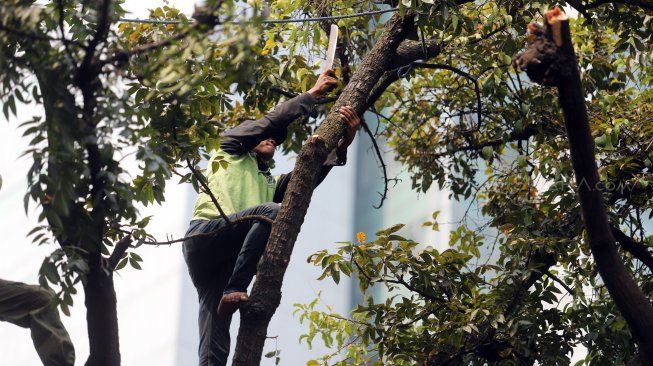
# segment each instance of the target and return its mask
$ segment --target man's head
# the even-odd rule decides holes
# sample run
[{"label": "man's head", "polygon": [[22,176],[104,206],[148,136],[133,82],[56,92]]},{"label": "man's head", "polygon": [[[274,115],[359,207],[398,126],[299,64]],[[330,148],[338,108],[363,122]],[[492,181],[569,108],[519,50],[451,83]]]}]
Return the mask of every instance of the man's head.
[{"label": "man's head", "polygon": [[273,158],[277,144],[274,138],[271,137],[261,141],[253,150],[262,160],[268,162]]}]

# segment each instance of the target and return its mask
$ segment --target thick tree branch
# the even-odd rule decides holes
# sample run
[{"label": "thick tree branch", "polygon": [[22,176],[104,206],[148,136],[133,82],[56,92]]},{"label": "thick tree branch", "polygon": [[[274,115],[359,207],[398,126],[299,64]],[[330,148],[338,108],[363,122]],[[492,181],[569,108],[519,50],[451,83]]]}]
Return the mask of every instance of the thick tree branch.
[{"label": "thick tree branch", "polygon": [[[440,42],[435,40],[424,40],[424,44],[422,41],[404,40],[398,46],[394,56],[389,63],[385,72],[378,79],[376,83],[369,93],[364,105],[365,110],[369,109],[380,97],[390,85],[399,79],[397,68],[411,63],[419,59],[424,59],[436,57],[442,52],[442,46]],[[423,53],[426,48],[426,55]]]},{"label": "thick tree branch", "polygon": [[426,60],[434,57],[440,54],[443,48],[441,41],[434,39],[428,39],[423,41],[425,42],[414,40],[404,40],[399,46],[396,51],[396,54],[391,63],[391,68],[396,68],[408,64],[417,60]]},{"label": "thick tree branch", "polygon": [[238,336],[233,365],[259,365],[268,324],[280,302],[281,295],[280,290],[283,278],[290,256],[317,182],[318,173],[329,151],[334,148],[345,131],[345,125],[339,115],[339,107],[349,105],[361,115],[364,111],[365,103],[372,89],[385,70],[390,69],[389,65],[399,44],[415,26],[412,14],[407,14],[402,18],[399,14],[395,14],[386,22],[384,31],[372,50],[368,53],[348,84],[344,87],[340,97],[316,132],[321,137],[316,142],[306,144],[298,156],[296,165],[279,213],[273,225],[269,240],[259,266],[258,274],[248,303],[240,309],[241,315],[241,324]]},{"label": "thick tree branch", "polygon": [[97,48],[101,42],[104,42],[107,36],[109,27],[109,16],[111,4],[111,0],[101,0],[99,8],[97,11],[99,18],[97,25],[97,30],[95,35],[91,40],[85,49],[85,54],[77,70],[76,79],[80,80],[79,84],[84,84],[84,80],[89,80],[94,78],[99,71],[99,68],[95,68],[91,67],[94,60]]},{"label": "thick tree branch", "polygon": [[531,35],[527,50],[515,59],[516,64],[527,71],[532,80],[544,85],[557,87],[559,95],[559,102],[563,112],[571,153],[571,160],[577,183],[581,209],[587,234],[587,239],[598,270],[614,302],[627,323],[639,346],[639,351],[649,363],[653,365],[653,306],[629,273],[617,250],[616,244],[606,213],[601,190],[596,189],[600,181],[595,158],[594,140],[590,127],[587,113],[585,95],[582,88],[578,66],[569,28],[569,18],[556,7],[545,15],[545,27],[534,24],[528,25]]}]

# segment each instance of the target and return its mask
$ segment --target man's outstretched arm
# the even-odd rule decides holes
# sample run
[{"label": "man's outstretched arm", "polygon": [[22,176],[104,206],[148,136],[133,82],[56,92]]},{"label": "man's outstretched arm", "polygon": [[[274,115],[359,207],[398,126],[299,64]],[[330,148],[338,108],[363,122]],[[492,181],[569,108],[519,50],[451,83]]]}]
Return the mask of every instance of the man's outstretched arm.
[{"label": "man's outstretched arm", "polygon": [[[318,186],[328,174],[333,166],[340,166],[345,165],[347,158],[347,149],[351,144],[355,138],[356,132],[361,123],[361,119],[353,109],[348,106],[340,107],[340,116],[347,126],[344,136],[340,140],[337,147],[328,155],[323,165],[318,178]],[[274,195],[273,201],[279,203],[283,200],[287,186],[292,176],[292,172],[280,175]]]},{"label": "man's outstretched arm", "polygon": [[271,112],[259,120],[247,120],[235,127],[224,132],[221,141],[221,149],[227,153],[240,155],[246,153],[251,150],[263,140],[272,136],[286,128],[293,121],[297,118],[303,115],[309,115],[313,109],[315,104],[315,98],[324,95],[338,83],[333,76],[333,71],[328,70],[319,76],[315,85],[307,92],[299,95],[285,102],[280,104]]}]

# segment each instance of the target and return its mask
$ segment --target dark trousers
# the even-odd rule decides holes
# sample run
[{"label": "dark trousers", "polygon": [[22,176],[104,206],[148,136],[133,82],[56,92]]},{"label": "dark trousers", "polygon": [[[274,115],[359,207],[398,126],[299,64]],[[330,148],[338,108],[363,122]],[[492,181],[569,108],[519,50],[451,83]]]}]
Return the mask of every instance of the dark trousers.
[{"label": "dark trousers", "polygon": [[[229,228],[225,220],[221,218],[213,220],[192,220],[185,237],[221,230],[217,235],[199,236],[186,240],[183,245],[183,251],[192,281],[197,290],[199,299],[199,321],[200,339],[199,352],[200,366],[219,366],[226,365],[230,346],[229,328],[232,317],[223,318],[217,315],[217,307],[223,295],[233,292],[246,292],[255,273],[258,262],[264,251],[271,229],[269,224],[256,220],[241,221]],[[252,207],[228,216],[232,221],[247,215],[261,215],[275,220],[280,205],[272,202]]]},{"label": "dark trousers", "polygon": [[73,366],[75,361],[74,347],[65,328],[61,322],[57,309],[52,304],[53,294],[46,290],[35,285],[28,285],[23,283],[8,281],[0,279],[0,320],[9,322],[24,328],[29,328],[35,348],[43,364],[47,366]]}]

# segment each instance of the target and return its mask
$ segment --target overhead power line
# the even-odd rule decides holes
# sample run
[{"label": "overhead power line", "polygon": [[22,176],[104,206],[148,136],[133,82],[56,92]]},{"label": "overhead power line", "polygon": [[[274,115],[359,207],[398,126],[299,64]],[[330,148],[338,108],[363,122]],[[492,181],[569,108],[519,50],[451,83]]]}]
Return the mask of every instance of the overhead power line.
[{"label": "overhead power line", "polygon": [[[340,15],[308,18],[295,18],[285,19],[263,20],[262,24],[276,24],[295,23],[316,22],[334,20],[368,16],[398,11],[397,8],[388,9],[349,14]],[[133,23],[158,24],[164,25],[171,24],[183,24],[192,23],[192,21],[168,20],[144,19],[139,19],[121,18],[118,20],[122,22]],[[227,24],[247,24],[251,22],[224,22]]]}]

